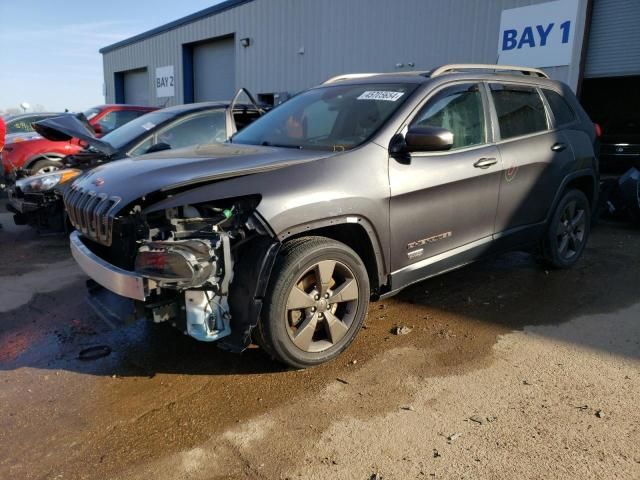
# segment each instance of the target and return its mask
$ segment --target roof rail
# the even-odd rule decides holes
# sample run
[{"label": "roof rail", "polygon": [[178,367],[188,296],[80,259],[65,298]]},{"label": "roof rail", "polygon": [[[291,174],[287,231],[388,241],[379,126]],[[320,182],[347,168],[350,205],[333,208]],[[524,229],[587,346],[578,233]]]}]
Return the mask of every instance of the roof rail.
[{"label": "roof rail", "polygon": [[514,72],[518,72],[524,75],[536,75],[543,78],[550,78],[545,72],[540,69],[534,68],[505,65],[483,64],[450,64],[439,67],[431,72],[431,77],[436,77],[448,73],[452,73],[457,71],[476,70],[509,71]]},{"label": "roof rail", "polygon": [[366,78],[380,75],[399,76],[407,76],[412,75],[428,77],[430,76],[430,71],[423,71],[414,70],[410,71],[390,72],[366,73],[357,73],[338,75],[327,80],[322,84],[329,84],[344,80]]},{"label": "roof rail", "polygon": [[377,75],[380,75],[380,73],[353,73],[351,74],[344,74],[335,76],[328,79],[322,83],[323,85],[328,84],[334,83],[338,81],[347,80],[352,79],[365,78]]}]

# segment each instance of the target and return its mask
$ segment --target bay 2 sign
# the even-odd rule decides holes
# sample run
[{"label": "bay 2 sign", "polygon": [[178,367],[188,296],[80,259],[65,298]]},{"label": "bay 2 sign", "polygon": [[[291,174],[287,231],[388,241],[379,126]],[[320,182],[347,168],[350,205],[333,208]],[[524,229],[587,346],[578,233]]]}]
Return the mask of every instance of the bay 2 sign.
[{"label": "bay 2 sign", "polygon": [[556,1],[502,11],[498,50],[498,64],[504,64],[537,67],[547,67],[569,65],[572,60],[580,0],[560,0]]},{"label": "bay 2 sign", "polygon": [[156,98],[171,97],[175,96],[175,87],[174,66],[170,64],[169,66],[157,67],[155,76]]}]

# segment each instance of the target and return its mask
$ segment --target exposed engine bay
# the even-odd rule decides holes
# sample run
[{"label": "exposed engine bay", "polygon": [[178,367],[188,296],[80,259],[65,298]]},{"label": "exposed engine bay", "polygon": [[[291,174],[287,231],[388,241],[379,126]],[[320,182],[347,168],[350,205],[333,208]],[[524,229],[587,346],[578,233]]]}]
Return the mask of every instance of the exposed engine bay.
[{"label": "exposed engine bay", "polygon": [[146,302],[137,302],[136,307],[139,313],[156,323],[169,322],[189,335],[201,341],[215,341],[231,334],[231,309],[229,305],[230,286],[233,280],[238,247],[257,236],[267,235],[263,225],[252,213],[257,202],[252,199],[244,199],[239,201],[210,204],[188,205],[143,215],[140,206],[134,206],[126,220],[134,222],[134,231],[137,237],[134,267],[136,273],[149,280],[150,288]]}]

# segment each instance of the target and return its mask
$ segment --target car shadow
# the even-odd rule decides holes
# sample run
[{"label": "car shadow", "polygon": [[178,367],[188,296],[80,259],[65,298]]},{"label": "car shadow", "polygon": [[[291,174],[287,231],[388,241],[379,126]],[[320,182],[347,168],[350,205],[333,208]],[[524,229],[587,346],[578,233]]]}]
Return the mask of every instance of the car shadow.
[{"label": "car shadow", "polygon": [[[416,284],[383,302],[387,322],[427,326],[431,317],[451,316],[495,326],[506,332],[516,329],[560,325],[581,316],[619,312],[640,302],[637,290],[640,280],[637,260],[640,256],[639,229],[624,223],[603,221],[597,228],[581,262],[570,270],[549,270],[539,264],[531,254],[516,252],[481,261],[461,269]],[[22,368],[59,369],[100,376],[152,377],[159,373],[191,375],[261,375],[279,373],[291,370],[274,361],[259,348],[250,348],[241,355],[222,351],[213,344],[198,342],[168,325],[139,322],[112,329],[97,318],[84,300],[84,284],[80,281],[60,291],[37,295],[27,304],[13,311],[0,313],[0,370],[12,370]],[[577,330],[574,335],[558,328],[536,329],[537,334],[631,358],[640,358],[640,332],[631,332],[630,345],[620,348],[606,335],[583,335]],[[358,358],[363,358],[362,349],[368,348],[366,355],[375,355],[375,349],[384,348],[380,337],[359,346]],[[104,356],[86,360],[81,359],[83,350],[94,347],[106,347],[100,350]],[[377,306],[371,306],[368,323],[375,325]],[[389,329],[385,327],[374,332],[378,337]]]}]

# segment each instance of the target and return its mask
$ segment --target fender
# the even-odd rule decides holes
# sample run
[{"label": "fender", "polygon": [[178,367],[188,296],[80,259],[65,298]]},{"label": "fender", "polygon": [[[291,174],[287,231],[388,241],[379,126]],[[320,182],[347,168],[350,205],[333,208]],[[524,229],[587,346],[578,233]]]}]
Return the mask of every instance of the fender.
[{"label": "fender", "polygon": [[360,225],[366,233],[370,243],[373,249],[378,277],[378,284],[382,286],[387,283],[387,271],[385,265],[385,257],[378,237],[370,221],[363,216],[357,214],[317,219],[310,222],[293,226],[277,234],[278,239],[282,242],[291,237],[306,232],[312,233],[316,230],[337,225],[352,224]]},{"label": "fender", "polygon": [[596,177],[592,169],[581,169],[566,176],[557,190],[550,208],[544,222],[545,224],[549,222],[561,199],[562,195],[565,191],[569,183],[577,179],[584,178],[590,178],[592,182],[593,192],[592,198],[590,199],[592,207],[595,208],[598,199],[599,185]]}]

